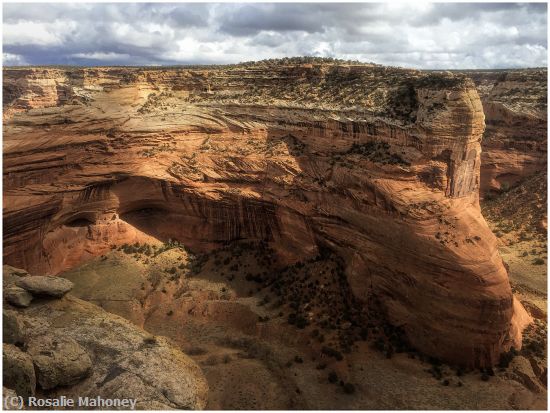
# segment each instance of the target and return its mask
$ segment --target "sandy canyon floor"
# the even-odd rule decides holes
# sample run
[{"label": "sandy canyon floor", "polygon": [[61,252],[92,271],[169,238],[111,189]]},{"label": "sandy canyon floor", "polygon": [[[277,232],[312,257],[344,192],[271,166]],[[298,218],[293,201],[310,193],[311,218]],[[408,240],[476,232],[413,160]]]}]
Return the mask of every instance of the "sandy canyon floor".
[{"label": "sandy canyon floor", "polygon": [[[501,252],[510,269],[512,287],[524,305],[535,318],[535,323],[526,331],[524,348],[508,365],[505,361],[492,371],[462,371],[421,355],[399,342],[399,336],[386,325],[370,321],[367,329],[357,330],[354,326],[354,303],[344,278],[332,276],[341,274],[341,265],[336,257],[330,254],[282,269],[276,266],[270,249],[263,244],[235,242],[207,254],[194,255],[178,242],[126,245],[60,275],[75,282],[74,295],[130,320],[150,333],[171,338],[202,368],[209,384],[208,409],[546,409],[546,390],[544,380],[546,373],[546,267],[537,263],[536,258],[547,260],[545,236],[536,234],[528,241],[502,243]],[[310,310],[308,314],[297,314],[295,309],[304,305]],[[497,228],[500,222],[489,221]],[[308,321],[314,314],[316,322]]]}]

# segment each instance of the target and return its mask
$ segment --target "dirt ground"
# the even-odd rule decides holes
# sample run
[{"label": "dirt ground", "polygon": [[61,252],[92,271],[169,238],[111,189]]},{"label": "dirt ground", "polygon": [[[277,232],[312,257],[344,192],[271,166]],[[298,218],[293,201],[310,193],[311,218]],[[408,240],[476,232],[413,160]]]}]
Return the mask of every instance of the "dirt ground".
[{"label": "dirt ground", "polygon": [[[540,378],[546,373],[540,369],[547,361],[539,358],[539,341],[546,337],[546,325],[540,320],[532,329],[533,349],[514,358],[507,368],[497,368],[489,374],[478,371],[463,372],[424,357],[400,342],[397,335],[386,326],[370,323],[349,293],[338,258],[329,254],[289,268],[280,267],[265,244],[236,243],[202,256],[195,256],[178,243],[125,246],[61,275],[75,282],[74,293],[134,322],[153,334],[169,337],[200,365],[209,383],[209,409],[546,409],[546,389]],[[541,305],[546,292],[536,290],[537,284],[523,287],[533,288],[524,297]],[[367,330],[357,327],[367,321]]]}]

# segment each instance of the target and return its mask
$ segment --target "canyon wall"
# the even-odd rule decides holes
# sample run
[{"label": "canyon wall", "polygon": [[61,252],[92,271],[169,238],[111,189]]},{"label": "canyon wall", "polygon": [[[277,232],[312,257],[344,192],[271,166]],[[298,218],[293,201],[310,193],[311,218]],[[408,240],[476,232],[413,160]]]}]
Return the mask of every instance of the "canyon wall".
[{"label": "canyon wall", "polygon": [[496,248],[496,240],[480,213],[479,202],[481,137],[484,131],[483,107],[473,82],[460,74],[422,72],[369,65],[317,64],[252,64],[228,67],[185,69],[92,68],[74,69],[50,68],[4,69],[4,262],[38,274],[56,274],[120,244],[155,239],[177,239],[198,252],[238,239],[265,239],[277,252],[281,265],[317,255],[320,247],[329,247],[347,260],[346,275],[355,295],[366,304],[379,301],[388,320],[403,330],[411,344],[429,355],[470,367],[496,364],[501,353],[512,346],[521,347],[521,331],[528,319],[521,305],[513,299],[506,270]]},{"label": "canyon wall", "polygon": [[538,172],[547,171],[547,69],[519,69],[518,70],[472,71],[464,73],[473,79],[479,92],[486,118],[486,130],[482,141],[481,170],[481,192],[482,196],[488,191],[496,191],[513,186],[521,180]]}]

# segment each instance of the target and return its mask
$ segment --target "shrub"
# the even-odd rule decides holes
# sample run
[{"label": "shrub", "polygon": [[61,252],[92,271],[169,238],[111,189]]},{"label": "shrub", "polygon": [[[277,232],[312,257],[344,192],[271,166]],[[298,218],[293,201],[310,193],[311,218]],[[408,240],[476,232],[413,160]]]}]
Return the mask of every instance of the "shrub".
[{"label": "shrub", "polygon": [[544,260],[540,258],[536,258],[533,262],[533,265],[542,265],[546,262]]},{"label": "shrub", "polygon": [[304,317],[300,316],[299,315],[296,319],[296,327],[300,329],[304,329],[309,323],[308,322]]},{"label": "shrub", "polygon": [[343,389],[346,394],[351,394],[355,393],[355,388],[353,384],[348,382],[344,384]]},{"label": "shrub", "polygon": [[510,351],[501,354],[499,362],[499,367],[502,368],[507,368],[514,357],[517,353],[518,352],[514,349],[516,348],[511,348]]},{"label": "shrub", "polygon": [[336,373],[333,371],[329,373],[328,377],[328,381],[331,383],[336,383],[338,381],[338,377]]},{"label": "shrub", "polygon": [[332,357],[339,361],[343,360],[343,358],[342,354],[338,351],[332,348],[327,346],[323,346],[321,352],[322,350],[322,353],[330,357]]}]

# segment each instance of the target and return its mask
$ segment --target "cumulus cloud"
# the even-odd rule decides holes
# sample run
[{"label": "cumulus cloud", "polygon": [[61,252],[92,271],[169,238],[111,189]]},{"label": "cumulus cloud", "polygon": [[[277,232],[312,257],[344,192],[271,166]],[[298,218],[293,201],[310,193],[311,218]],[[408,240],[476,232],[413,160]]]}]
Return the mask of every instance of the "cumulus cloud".
[{"label": "cumulus cloud", "polygon": [[3,4],[3,61],[5,65],[33,65],[56,64],[87,65],[142,65],[235,63],[243,61],[301,55],[343,58],[390,65],[429,69],[492,68],[547,66],[547,5],[543,3],[409,3],[223,3],[217,4],[145,3],[95,4],[75,3]]}]

